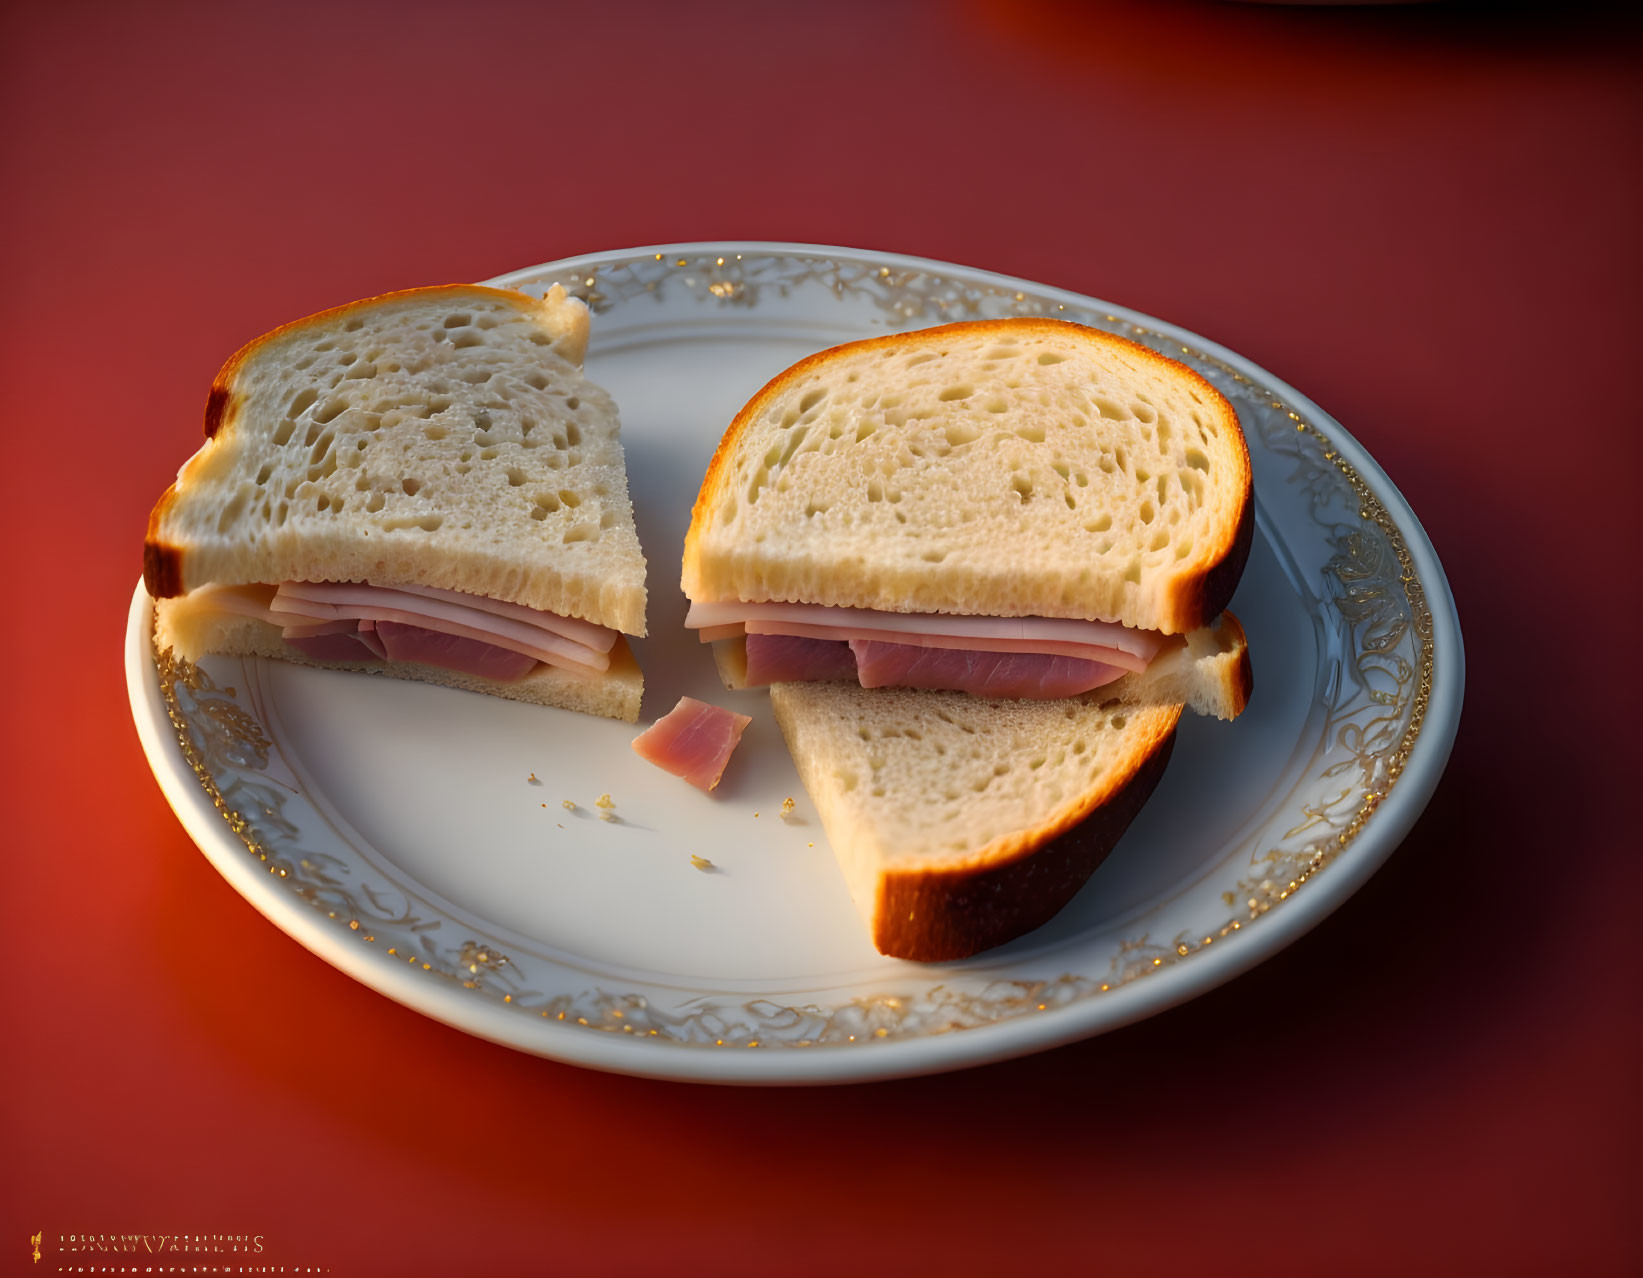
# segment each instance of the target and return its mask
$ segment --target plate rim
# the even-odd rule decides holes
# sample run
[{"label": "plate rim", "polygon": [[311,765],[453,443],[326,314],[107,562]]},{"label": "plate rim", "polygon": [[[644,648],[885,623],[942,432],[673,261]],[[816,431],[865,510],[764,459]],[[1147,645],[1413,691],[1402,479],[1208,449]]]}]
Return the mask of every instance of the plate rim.
[{"label": "plate rim", "polygon": [[1372,456],[1336,419],[1301,392],[1236,352],[1181,326],[1071,290],[951,262],[892,252],[793,242],[725,240],[641,246],[581,254],[511,271],[484,282],[506,288],[546,273],[651,256],[750,255],[828,257],[949,275],[1000,288],[1027,289],[1185,342],[1283,397],[1309,419],[1370,488],[1400,532],[1422,587],[1431,621],[1432,681],[1424,718],[1401,776],[1342,854],[1294,900],[1243,927],[1239,943],[1195,952],[1191,963],[1173,963],[1101,995],[1025,1016],[948,1032],[862,1044],[827,1044],[744,1050],[606,1034],[585,1034],[551,1022],[533,1023],[423,978],[378,950],[352,943],[245,856],[245,847],[183,757],[167,710],[149,640],[151,603],[139,578],[128,614],[124,646],[128,696],[140,742],[163,793],[189,836],[236,891],[288,936],[362,984],[440,1022],[495,1043],[567,1063],[632,1075],[681,1081],[774,1085],[859,1082],[954,1070],[1028,1054],[1116,1029],[1173,1007],[1233,979],[1290,944],[1344,904],[1399,846],[1433,794],[1452,750],[1464,697],[1465,654],[1454,597],[1432,543],[1410,505]]}]

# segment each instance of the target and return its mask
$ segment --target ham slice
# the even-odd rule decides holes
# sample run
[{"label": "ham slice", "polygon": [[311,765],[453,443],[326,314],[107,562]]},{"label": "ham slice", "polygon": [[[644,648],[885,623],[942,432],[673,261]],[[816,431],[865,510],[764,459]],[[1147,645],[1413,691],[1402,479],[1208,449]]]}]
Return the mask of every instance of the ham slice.
[{"label": "ham slice", "polygon": [[282,637],[288,640],[295,638],[306,638],[340,634],[355,636],[359,623],[349,620],[327,622],[303,623],[285,625],[282,631]]},{"label": "ham slice", "polygon": [[537,665],[536,660],[530,656],[468,637],[453,635],[398,622],[376,622],[374,630],[390,661],[425,664],[500,681],[512,681],[529,674]]},{"label": "ham slice", "polygon": [[342,621],[310,625],[288,626],[282,632],[282,637],[287,644],[310,659],[323,662],[372,663],[382,660],[382,655],[361,637],[356,628],[358,622]]},{"label": "ham slice", "polygon": [[714,789],[751,718],[689,697],[682,697],[676,707],[633,741],[632,747],[641,757],[706,792]]},{"label": "ham slice", "polygon": [[780,621],[755,621],[744,624],[747,635],[784,635],[841,641],[865,640],[932,648],[995,652],[1037,653],[1073,657],[1114,665],[1137,672],[1145,670],[1147,661],[1129,652],[1111,647],[1044,639],[982,638],[848,627],[826,627]]},{"label": "ham slice", "polygon": [[380,638],[375,631],[375,623],[370,620],[360,620],[358,624],[357,638],[374,652],[379,657],[386,660],[386,650]]},{"label": "ham slice", "polygon": [[547,629],[575,643],[601,653],[608,653],[615,643],[618,632],[611,628],[510,602],[439,588],[417,585],[401,585],[397,590],[480,610]]},{"label": "ham slice", "polygon": [[[279,627],[288,638],[302,640],[293,646],[318,660],[361,660],[347,643],[329,637],[352,631],[369,652],[386,659],[382,644],[372,628],[376,622],[396,623],[469,639],[590,677],[608,669],[617,631],[575,619],[488,598],[424,586],[380,587],[364,583],[288,582],[277,587],[260,584],[203,587],[190,594],[199,606],[254,618]],[[336,623],[332,630],[315,629],[326,623]]]},{"label": "ham slice", "polygon": [[855,657],[861,687],[905,687],[954,690],[991,698],[1054,699],[1076,695],[1117,679],[1127,672],[1119,666],[1056,655],[957,650],[854,639],[849,645]]},{"label": "ham slice", "polygon": [[1064,618],[967,616],[963,615],[885,612],[876,610],[787,603],[751,603],[732,601],[692,602],[685,623],[687,628],[698,629],[741,624],[782,622],[815,627],[846,628],[904,636],[923,635],[984,640],[1029,641],[1079,645],[1116,650],[1141,661],[1143,668],[1162,644],[1164,636],[1108,622]]},{"label": "ham slice", "polygon": [[347,620],[289,626],[282,631],[283,641],[312,660],[355,664],[388,661],[417,663],[476,675],[500,681],[512,681],[532,672],[538,664],[535,658],[477,640],[401,623]]},{"label": "ham slice", "polygon": [[1117,679],[1126,672],[1122,666],[1063,655],[946,648],[858,639],[844,641],[751,633],[746,636],[746,685],[752,687],[778,682],[854,679],[866,688],[895,686],[963,691],[974,695],[997,698],[1052,699],[1076,695]]},{"label": "ham slice", "polygon": [[770,634],[749,634],[746,639],[746,684],[750,687],[790,681],[857,680],[857,662],[849,644],[841,640]]},{"label": "ham slice", "polygon": [[354,583],[284,583],[278,588],[268,608],[290,625],[298,618],[317,620],[367,619],[376,622],[394,622],[475,640],[580,673],[593,674],[609,669],[609,654],[569,640],[550,628],[410,592]]},{"label": "ham slice", "polygon": [[595,678],[608,668],[616,631],[501,601],[428,587],[385,588],[359,583],[288,582],[280,586],[257,584],[200,587],[189,596],[198,607],[256,619],[278,627],[289,646],[313,661],[355,664],[396,661],[430,665],[502,681],[518,680],[545,662],[582,677]]}]

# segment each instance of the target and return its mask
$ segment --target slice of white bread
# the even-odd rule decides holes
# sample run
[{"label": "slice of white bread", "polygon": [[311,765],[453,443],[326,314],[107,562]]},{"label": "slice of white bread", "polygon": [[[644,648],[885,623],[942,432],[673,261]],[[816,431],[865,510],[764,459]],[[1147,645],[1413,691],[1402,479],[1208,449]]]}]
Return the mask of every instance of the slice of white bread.
[{"label": "slice of white bread", "polygon": [[865,690],[847,683],[785,683],[772,686],[770,703],[874,946],[887,956],[920,961],[955,961],[1008,941],[1044,924],[1072,898],[1123,833],[1162,775],[1182,708],[1180,704],[1120,705],[1095,692],[1064,701],[996,701],[955,693],[900,689]]},{"label": "slice of white bread", "polygon": [[1063,321],[1028,318],[956,324],[847,344],[809,357],[779,375],[750,400],[727,429],[703,482],[685,544],[681,585],[690,599],[800,602],[906,612],[1085,618],[1178,634],[1203,627],[1223,609],[1241,574],[1253,528],[1248,452],[1233,408],[1207,381],[1183,366],[1129,340]]},{"label": "slice of white bread", "polygon": [[645,565],[634,527],[615,404],[579,371],[588,338],[588,310],[557,287],[542,301],[513,291],[457,284],[385,294],[293,322],[248,344],[222,366],[207,400],[204,444],[151,514],[145,546],[145,578],[150,594],[162,600],[202,585],[315,580],[427,585],[489,596],[641,635],[645,632]]},{"label": "slice of white bread", "polygon": [[[1155,657],[1144,672],[1126,675],[1088,694],[1101,700],[1129,704],[1183,704],[1198,713],[1228,720],[1236,718],[1246,707],[1254,686],[1245,632],[1235,615],[1226,611],[1211,624],[1174,640]],[[747,688],[745,639],[735,638],[713,642],[713,653],[724,687],[734,690]],[[857,688],[871,697],[886,690]]]},{"label": "slice of white bread", "polygon": [[543,663],[520,680],[500,681],[459,671],[415,663],[346,663],[314,661],[284,643],[279,628],[260,620],[197,607],[188,597],[156,600],[154,641],[157,651],[171,650],[175,655],[194,662],[209,653],[271,657],[306,665],[379,674],[481,692],[514,700],[636,722],[644,681],[625,639],[618,638],[610,652],[611,668],[594,680]]}]

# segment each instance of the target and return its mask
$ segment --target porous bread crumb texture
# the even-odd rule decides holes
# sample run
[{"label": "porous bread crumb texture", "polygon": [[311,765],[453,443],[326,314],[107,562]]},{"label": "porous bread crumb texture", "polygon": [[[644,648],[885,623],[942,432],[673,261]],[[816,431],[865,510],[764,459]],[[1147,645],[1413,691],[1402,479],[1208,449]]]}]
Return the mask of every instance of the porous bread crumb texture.
[{"label": "porous bread crumb texture", "polygon": [[587,310],[557,289],[543,302],[507,290],[454,286],[387,295],[301,321],[253,342],[225,365],[211,399],[220,418],[214,438],[187,464],[150,524],[151,555],[177,553],[179,590],[210,582],[365,579],[380,584],[416,583],[482,594],[644,634],[645,570],[633,523],[615,403],[578,368],[587,337]]},{"label": "porous bread crumb texture", "polygon": [[828,835],[855,889],[882,870],[915,868],[951,870],[993,863],[1019,854],[1096,808],[1174,728],[1183,709],[1178,703],[1129,706],[1109,702],[1099,691],[1059,701],[989,700],[964,694],[902,689],[865,690],[845,683],[783,683],[771,687],[772,705],[808,792],[816,803]]},{"label": "porous bread crumb texture", "polygon": [[[1103,618],[1175,634],[1204,624],[1226,603],[1247,550],[1250,486],[1247,449],[1233,408],[1199,375],[1134,343],[1067,322],[1025,319],[955,325],[850,344],[802,361],[765,387],[732,423],[703,485],[686,543],[682,586],[691,598],[795,601],[886,610]],[[1234,557],[1231,573],[1214,571]]]},{"label": "porous bread crumb texture", "polygon": [[480,692],[522,702],[636,722],[642,697],[643,677],[625,639],[618,639],[611,651],[611,666],[597,678],[587,678],[543,663],[520,680],[504,681],[429,665],[403,662],[336,663],[315,661],[284,642],[279,628],[263,621],[202,608],[186,597],[156,600],[154,641],[157,651],[171,650],[179,658],[196,662],[208,654],[270,657],[305,665],[369,673]]},{"label": "porous bread crumb texture", "polygon": [[1121,835],[1163,773],[1181,705],[1121,706],[1089,696],[1057,702],[989,701],[952,693],[863,689],[842,684],[776,684],[771,691],[773,709],[874,946],[892,956],[923,961],[963,958],[1036,928],[1066,904]]}]

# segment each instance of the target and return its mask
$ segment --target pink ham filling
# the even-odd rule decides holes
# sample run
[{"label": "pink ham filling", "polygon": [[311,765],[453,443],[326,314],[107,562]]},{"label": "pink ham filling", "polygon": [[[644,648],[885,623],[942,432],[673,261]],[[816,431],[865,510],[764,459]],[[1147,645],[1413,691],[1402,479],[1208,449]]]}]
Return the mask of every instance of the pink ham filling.
[{"label": "pink ham filling", "polygon": [[857,678],[857,661],[848,643],[836,640],[761,634],[746,636],[746,681],[749,686],[763,686],[774,682],[844,680]]},{"label": "pink ham filling", "polygon": [[1053,699],[1077,695],[1115,680],[1127,672],[1119,666],[1062,655],[949,649],[852,639],[849,646],[855,657],[859,682],[864,687],[902,687],[954,690],[991,698]]},{"label": "pink ham filling", "polygon": [[196,592],[200,606],[254,618],[280,628],[283,640],[294,650],[315,661],[355,664],[396,661],[424,664],[505,681],[521,678],[542,663],[554,666],[589,679],[608,669],[618,634],[614,630],[515,604],[428,587],[385,588],[359,583],[288,582],[280,585],[207,586]]},{"label": "pink ham filling", "polygon": [[288,645],[312,660],[324,662],[373,663],[382,659],[382,655],[357,631],[355,622],[333,622],[307,626],[286,627],[281,636]]},{"label": "pink ham filling", "polygon": [[1081,658],[1140,672],[1146,668],[1146,660],[1124,650],[1110,647],[1048,639],[987,638],[961,635],[945,635],[839,626],[815,626],[802,623],[751,621],[744,626],[748,635],[784,635],[852,642],[860,640],[936,649],[1007,653],[1033,653]]},{"label": "pink ham filling", "polygon": [[442,633],[416,626],[392,622],[376,622],[374,631],[383,644],[387,658],[392,661],[424,664],[500,681],[512,681],[529,674],[538,664],[533,657],[467,637]]},{"label": "pink ham filling", "polygon": [[382,587],[362,583],[286,582],[279,586],[266,606],[271,619],[283,625],[304,625],[319,621],[351,619],[398,623],[462,637],[529,656],[536,660],[588,675],[608,670],[617,632],[542,611],[454,592]]},{"label": "pink ham filling", "polygon": [[1037,651],[1084,657],[1141,671],[1164,643],[1163,635],[1110,622],[1048,617],[998,617],[934,613],[895,613],[868,609],[789,603],[731,601],[715,602],[692,601],[684,625],[709,632],[704,638],[723,638],[730,626],[742,625],[748,633],[775,632],[846,639],[859,637],[890,642],[994,651]]},{"label": "pink ham filling", "polygon": [[641,757],[706,792],[716,787],[728,762],[751,718],[689,697],[682,697],[676,707],[633,741],[632,747]]},{"label": "pink ham filling", "polygon": [[748,686],[758,686],[775,682],[855,679],[864,687],[906,687],[953,690],[994,698],[1054,699],[1078,694],[1109,683],[1127,673],[1121,666],[1054,654],[949,649],[866,640],[836,641],[755,634],[746,637]]},{"label": "pink ham filling", "polygon": [[544,628],[576,644],[591,648],[600,653],[608,653],[615,643],[618,632],[614,629],[539,609],[486,597],[422,585],[406,585],[395,588],[400,591],[489,613],[499,617],[522,621],[530,625]]},{"label": "pink ham filling", "polygon": [[513,681],[531,672],[538,664],[535,658],[474,639],[401,623],[348,620],[317,625],[287,627],[281,634],[286,643],[313,661],[359,664],[389,661],[421,664],[502,681]]},{"label": "pink ham filling", "polygon": [[591,679],[608,670],[618,635],[615,630],[525,606],[454,591],[419,586],[383,587],[351,582],[288,582],[278,585],[207,586],[197,592],[200,606],[249,617],[280,627],[283,639],[296,651],[316,661],[355,664],[396,661],[424,664],[500,680],[519,679],[543,663]]},{"label": "pink ham filling", "polygon": [[1049,699],[1075,695],[1109,683],[1127,672],[1143,672],[1165,641],[1165,636],[1112,623],[1063,618],[1021,617],[1010,618],[941,614],[903,614],[864,609],[799,604],[726,602],[692,602],[685,625],[698,630],[704,642],[746,635],[746,681],[750,687],[784,681],[856,680],[864,687],[896,686],[956,690],[987,697]]},{"label": "pink ham filling", "polygon": [[359,627],[355,637],[365,645],[380,658],[386,660],[387,656],[386,649],[380,637],[376,632],[376,623],[368,620],[363,620],[358,623]]},{"label": "pink ham filling", "polygon": [[366,621],[374,622],[379,632],[384,625],[397,624],[447,634],[505,650],[582,675],[593,676],[600,674],[609,666],[609,656],[580,650],[588,655],[586,662],[567,658],[560,650],[543,647],[508,636],[496,636],[484,629],[400,609],[359,605],[349,608],[353,620],[362,624]]}]

